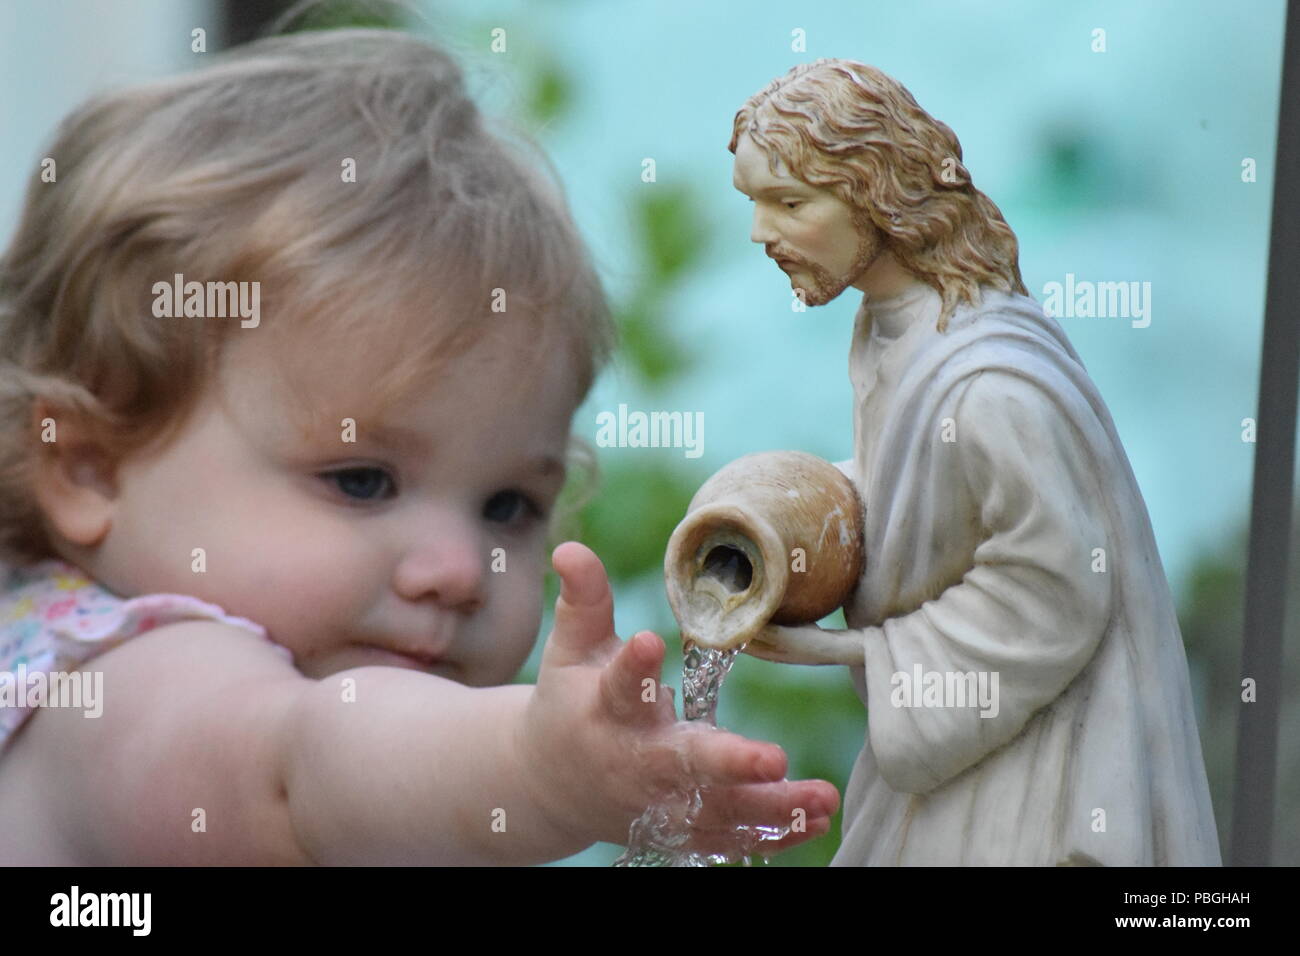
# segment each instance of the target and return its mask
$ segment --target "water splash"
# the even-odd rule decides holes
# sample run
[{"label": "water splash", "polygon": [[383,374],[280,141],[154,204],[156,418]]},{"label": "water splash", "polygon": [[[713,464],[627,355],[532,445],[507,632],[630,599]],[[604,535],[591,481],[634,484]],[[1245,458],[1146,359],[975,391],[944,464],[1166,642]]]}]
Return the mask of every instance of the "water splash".
[{"label": "water splash", "polygon": [[[676,791],[650,807],[630,827],[627,850],[613,865],[617,867],[701,867],[743,860],[746,867],[761,843],[783,839],[790,831],[789,827],[741,825],[734,828],[734,847],[726,852],[702,854],[687,847],[708,788],[697,788]],[[716,711],[721,687],[743,645],[727,650],[702,648],[687,640],[684,645],[682,692],[684,717],[688,721],[703,720],[716,728]]]}]

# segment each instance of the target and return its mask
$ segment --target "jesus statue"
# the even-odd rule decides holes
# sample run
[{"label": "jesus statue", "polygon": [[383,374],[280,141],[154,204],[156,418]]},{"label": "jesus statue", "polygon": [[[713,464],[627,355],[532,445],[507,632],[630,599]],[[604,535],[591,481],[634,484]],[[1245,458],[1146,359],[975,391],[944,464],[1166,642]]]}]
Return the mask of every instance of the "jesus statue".
[{"label": "jesus statue", "polygon": [[733,120],[734,186],[755,203],[752,236],[789,276],[798,309],[827,303],[851,286],[862,293],[848,358],[855,399],[853,459],[838,465],[858,489],[864,509],[864,570],[845,608],[847,630],[768,625],[746,651],[776,662],[847,665],[867,712],[867,736],[845,792],[842,843],[832,865],[1220,865],[1221,859],[1178,622],[1144,502],[1108,409],[1059,323],[1045,313],[1021,281],[1016,237],[993,202],[973,185],[954,132],[923,110],[904,87],[875,68],[849,60],[824,59],[796,67],[749,99]]}]

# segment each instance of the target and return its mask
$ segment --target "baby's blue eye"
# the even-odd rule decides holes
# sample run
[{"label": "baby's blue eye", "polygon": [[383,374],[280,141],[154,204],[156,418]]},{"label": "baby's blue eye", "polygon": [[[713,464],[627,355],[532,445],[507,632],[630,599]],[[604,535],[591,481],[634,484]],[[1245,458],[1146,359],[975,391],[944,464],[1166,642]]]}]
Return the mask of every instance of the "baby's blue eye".
[{"label": "baby's blue eye", "polygon": [[357,500],[374,500],[378,497],[391,497],[391,495],[375,494],[384,488],[385,484],[391,489],[393,485],[391,477],[382,469],[370,467],[355,467],[327,473],[320,476],[335,485],[344,495]]},{"label": "baby's blue eye", "polygon": [[483,514],[488,521],[503,523],[511,523],[521,519],[525,521],[542,517],[542,508],[531,498],[520,492],[511,490],[497,493],[485,504]]}]

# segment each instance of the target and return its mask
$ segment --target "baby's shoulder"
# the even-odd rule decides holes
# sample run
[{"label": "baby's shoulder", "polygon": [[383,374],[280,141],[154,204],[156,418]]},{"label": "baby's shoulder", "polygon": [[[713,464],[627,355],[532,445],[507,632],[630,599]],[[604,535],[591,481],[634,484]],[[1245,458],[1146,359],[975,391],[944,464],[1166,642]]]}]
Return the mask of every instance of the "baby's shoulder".
[{"label": "baby's shoulder", "polygon": [[240,678],[256,679],[267,676],[302,677],[293,666],[292,654],[287,649],[244,627],[225,621],[210,619],[185,619],[159,625],[111,648],[84,666],[129,683],[200,686]]},{"label": "baby's shoulder", "polygon": [[40,683],[43,698],[0,751],[0,778],[10,772],[9,757],[33,746],[51,753],[70,753],[83,743],[88,746],[102,731],[119,728],[137,731],[181,721],[180,713],[228,697],[231,711],[243,697],[238,688],[254,682],[278,681],[296,685],[307,679],[294,667],[287,650],[244,628],[222,621],[194,618],[161,625],[102,651],[96,656],[66,670],[39,672],[39,678],[28,675],[28,683]]},{"label": "baby's shoulder", "polygon": [[[115,839],[127,839],[116,832],[124,820],[147,829],[149,812],[140,808],[182,781],[202,775],[202,764],[228,753],[240,753],[238,774],[260,781],[263,769],[273,765],[279,746],[273,728],[285,726],[284,717],[310,682],[270,642],[244,628],[215,620],[187,620],[159,626],[108,650],[69,674],[69,685],[80,688],[79,707],[41,706],[17,731],[0,754],[0,865],[75,865],[100,862],[101,846],[85,835],[102,829],[96,815],[103,815]],[[250,784],[237,792],[257,790]]]}]

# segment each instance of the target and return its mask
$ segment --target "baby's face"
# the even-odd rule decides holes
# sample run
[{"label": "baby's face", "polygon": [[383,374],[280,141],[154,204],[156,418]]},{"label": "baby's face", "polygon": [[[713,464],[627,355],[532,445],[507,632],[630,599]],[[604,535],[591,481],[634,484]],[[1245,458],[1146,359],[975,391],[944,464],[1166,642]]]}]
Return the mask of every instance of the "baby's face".
[{"label": "baby's face", "polygon": [[[159,456],[123,463],[112,526],[96,557],[102,579],[120,593],[179,592],[208,600],[266,627],[272,639],[293,651],[299,671],[317,678],[365,664],[419,669],[475,686],[506,683],[516,674],[533,647],[540,623],[543,574],[547,566],[546,520],[564,480],[564,456],[574,404],[568,364],[545,354],[502,353],[483,343],[452,362],[431,389],[390,410],[380,421],[350,414],[344,392],[372,381],[359,361],[309,372],[298,384],[331,422],[318,433],[304,438],[283,409],[287,389],[263,340],[239,331],[226,348],[221,377],[181,436]],[[346,417],[356,418],[355,443],[344,441]],[[195,571],[193,552],[201,547],[206,571]]]}]

